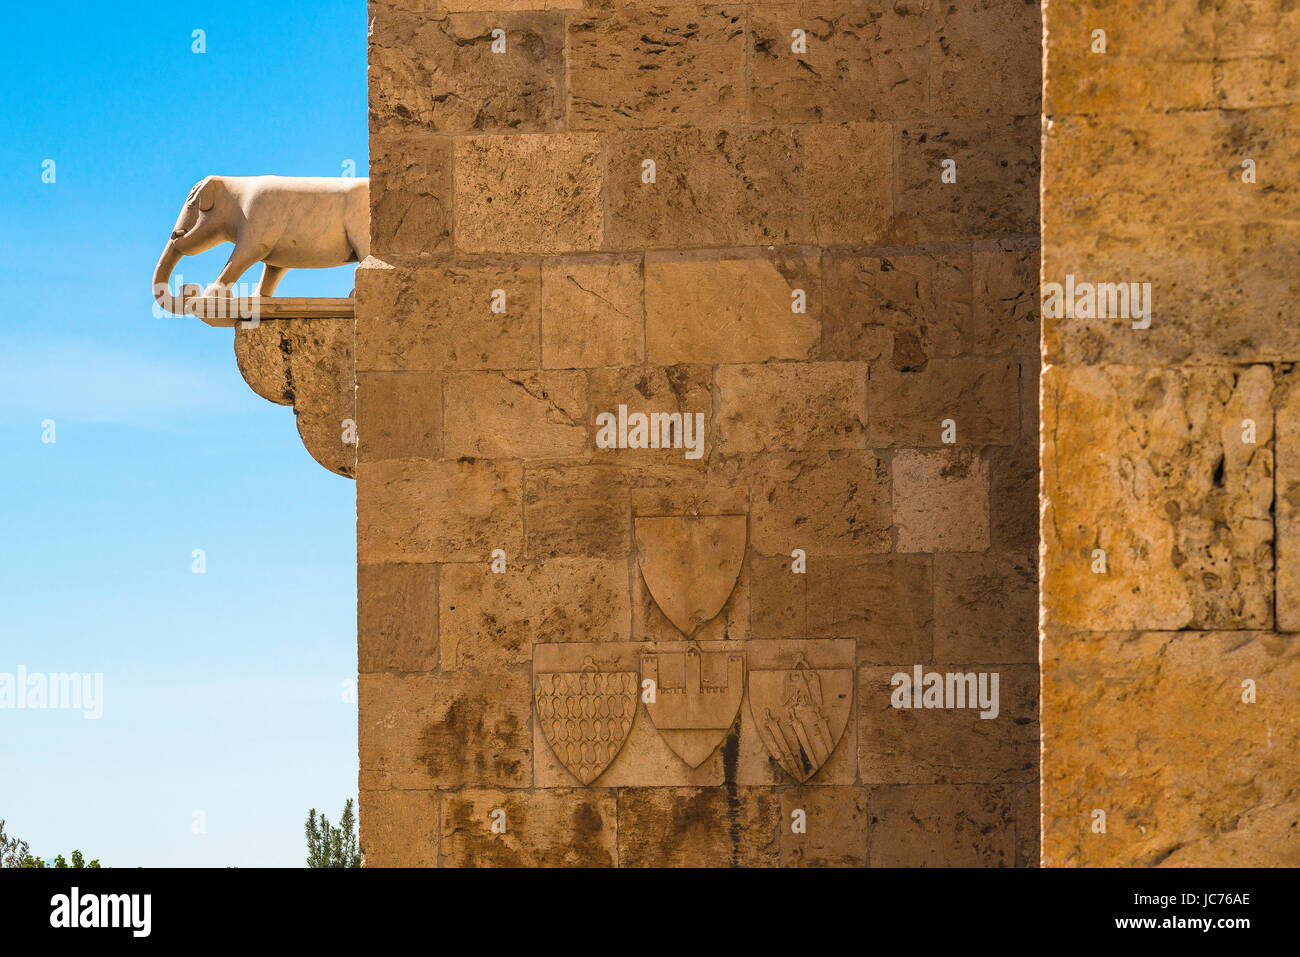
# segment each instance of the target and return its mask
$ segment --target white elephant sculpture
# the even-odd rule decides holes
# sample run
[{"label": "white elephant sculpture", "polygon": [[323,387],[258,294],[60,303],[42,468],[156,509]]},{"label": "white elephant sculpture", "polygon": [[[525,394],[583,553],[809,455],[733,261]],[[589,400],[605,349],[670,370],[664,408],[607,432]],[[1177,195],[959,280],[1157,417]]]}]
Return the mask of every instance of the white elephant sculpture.
[{"label": "white elephant sculpture", "polygon": [[193,187],[155,270],[153,288],[155,299],[168,313],[185,314],[184,302],[201,294],[197,285],[186,285],[178,298],[170,294],[170,276],[181,257],[201,253],[223,242],[234,242],[234,249],[216,281],[203,291],[202,296],[221,296],[257,261],[265,264],[255,295],[268,297],[289,268],[324,268],[360,261],[369,255],[369,217],[368,178],[284,177],[270,175],[250,177],[209,176]]}]

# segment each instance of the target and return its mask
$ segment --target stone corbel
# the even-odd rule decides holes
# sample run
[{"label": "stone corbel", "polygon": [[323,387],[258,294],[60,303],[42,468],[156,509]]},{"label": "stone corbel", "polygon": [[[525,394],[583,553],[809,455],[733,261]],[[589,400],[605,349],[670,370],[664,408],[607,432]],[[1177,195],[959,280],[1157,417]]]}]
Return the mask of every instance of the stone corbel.
[{"label": "stone corbel", "polygon": [[301,318],[237,324],[233,347],[240,372],[254,392],[273,403],[293,406],[299,433],[306,449],[319,464],[344,477],[355,478],[356,452],[354,349],[355,327],[352,318]]},{"label": "stone corbel", "polygon": [[[277,404],[294,406],[299,434],[309,453],[323,466],[345,477],[354,476],[356,460],[354,341],[354,299],[350,298],[274,298],[274,290],[289,268],[326,268],[364,261],[368,255],[368,179],[346,177],[208,176],[192,187],[153,273],[153,296],[163,312],[197,317],[211,326],[236,327],[234,346],[239,370],[256,393]],[[172,274],[183,257],[196,255],[228,241],[235,246],[218,279],[204,290],[193,284],[182,284],[178,294],[171,291]],[[263,272],[253,296],[240,296],[237,285],[243,273],[260,261]]]}]

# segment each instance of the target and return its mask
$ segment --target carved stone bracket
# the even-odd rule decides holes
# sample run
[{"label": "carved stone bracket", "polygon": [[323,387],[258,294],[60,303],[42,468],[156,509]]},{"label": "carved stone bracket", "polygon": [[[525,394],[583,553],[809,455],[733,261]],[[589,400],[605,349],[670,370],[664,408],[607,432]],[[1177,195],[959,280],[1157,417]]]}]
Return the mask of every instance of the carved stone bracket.
[{"label": "carved stone bracket", "polygon": [[235,326],[234,349],[240,372],[253,390],[268,401],[294,407],[299,433],[306,449],[318,463],[340,475],[355,478],[356,457],[354,341],[356,328],[351,318],[316,318],[312,319],[282,319]]}]

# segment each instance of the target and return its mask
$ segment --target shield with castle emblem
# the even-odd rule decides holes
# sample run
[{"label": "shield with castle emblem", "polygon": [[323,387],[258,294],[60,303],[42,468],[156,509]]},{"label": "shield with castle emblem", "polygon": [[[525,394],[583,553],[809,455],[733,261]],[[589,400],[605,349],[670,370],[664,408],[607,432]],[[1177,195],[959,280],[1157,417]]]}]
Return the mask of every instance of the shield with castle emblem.
[{"label": "shield with castle emblem", "polygon": [[717,616],[735,588],[743,562],[747,540],[747,516],[730,514],[637,517],[634,522],[639,567],[646,585],[655,602],[676,628],[689,637],[702,625]]},{"label": "shield with castle emblem", "polygon": [[580,672],[539,672],[534,675],[535,706],[539,725],[551,749],[561,763],[584,785],[590,784],[608,768],[623,746],[631,729],[637,705],[637,677],[634,671],[601,672],[591,657],[587,657]]},{"label": "shield with castle emblem", "polygon": [[814,776],[830,757],[844,732],[851,715],[854,674],[853,668],[811,668],[801,654],[791,669],[751,670],[749,674],[750,710],[760,736],[769,752],[786,772],[802,783]]},{"label": "shield with castle emblem", "polygon": [[702,764],[724,739],[733,725],[743,697],[744,655],[728,651],[703,652],[693,641],[684,651],[662,651],[642,656],[642,680],[653,682],[653,700],[645,700],[645,707],[656,728],[673,751],[693,769]]}]

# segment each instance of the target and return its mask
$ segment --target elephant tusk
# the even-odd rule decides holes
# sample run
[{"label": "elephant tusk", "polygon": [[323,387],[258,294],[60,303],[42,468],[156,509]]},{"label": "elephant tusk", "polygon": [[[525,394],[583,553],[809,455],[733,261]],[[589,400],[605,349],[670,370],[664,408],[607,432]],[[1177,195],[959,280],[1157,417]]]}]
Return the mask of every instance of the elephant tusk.
[{"label": "elephant tusk", "polygon": [[170,292],[171,273],[183,255],[175,246],[174,242],[169,240],[165,246],[154,273],[153,284],[153,294],[156,301],[164,310],[175,315],[185,315],[184,297],[172,296]]}]

